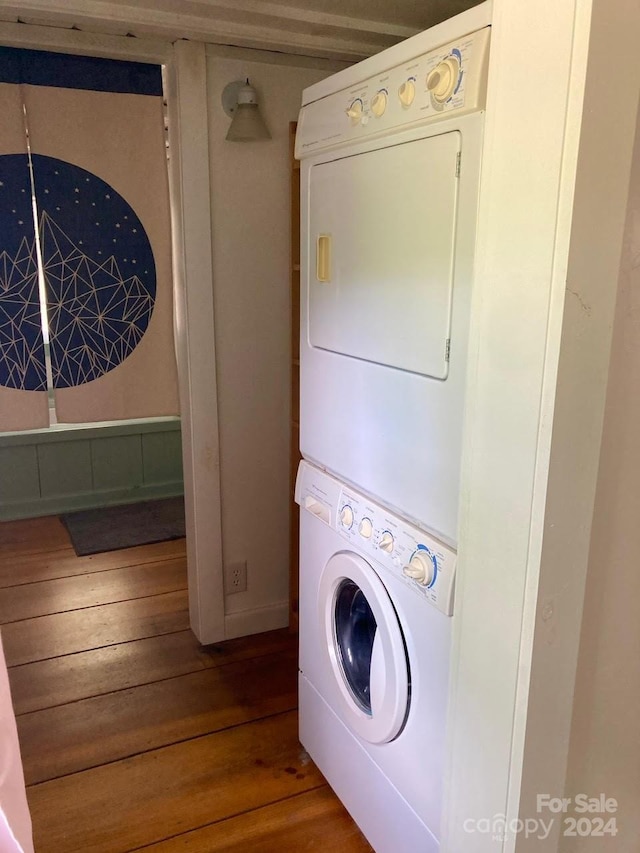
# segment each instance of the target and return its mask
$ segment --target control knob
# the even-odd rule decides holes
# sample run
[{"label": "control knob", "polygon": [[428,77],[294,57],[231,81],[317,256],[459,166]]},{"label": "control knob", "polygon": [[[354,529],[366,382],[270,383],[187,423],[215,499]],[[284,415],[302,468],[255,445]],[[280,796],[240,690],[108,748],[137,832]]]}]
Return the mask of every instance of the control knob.
[{"label": "control knob", "polygon": [[354,125],[358,124],[362,117],[363,113],[363,104],[361,99],[356,99],[350,105],[346,112],[347,116],[351,119],[352,124]]},{"label": "control knob", "polygon": [[385,531],[382,535],[378,544],[378,547],[382,550],[387,553],[391,553],[393,551],[394,543],[394,537],[389,531]]},{"label": "control knob", "polygon": [[412,104],[415,97],[415,85],[414,81],[410,79],[401,84],[398,91],[398,97],[403,107],[408,107]]},{"label": "control knob", "polygon": [[359,527],[359,532],[362,537],[366,539],[371,538],[373,531],[373,526],[371,520],[366,517],[361,520]]},{"label": "control knob", "polygon": [[381,117],[385,112],[387,105],[387,94],[386,90],[380,90],[375,95],[371,103],[371,110],[376,118]]},{"label": "control knob", "polygon": [[349,505],[345,504],[341,510],[340,517],[341,522],[344,527],[349,528],[353,525],[354,518],[352,509]]},{"label": "control knob", "polygon": [[403,574],[408,577],[416,581],[422,585],[427,586],[432,582],[435,572],[434,559],[428,551],[420,549],[413,554],[407,566],[403,566]]},{"label": "control knob", "polygon": [[458,59],[454,56],[450,55],[438,64],[428,75],[426,79],[426,84],[434,100],[438,103],[442,104],[446,102],[453,93],[458,80],[460,69],[460,64]]}]

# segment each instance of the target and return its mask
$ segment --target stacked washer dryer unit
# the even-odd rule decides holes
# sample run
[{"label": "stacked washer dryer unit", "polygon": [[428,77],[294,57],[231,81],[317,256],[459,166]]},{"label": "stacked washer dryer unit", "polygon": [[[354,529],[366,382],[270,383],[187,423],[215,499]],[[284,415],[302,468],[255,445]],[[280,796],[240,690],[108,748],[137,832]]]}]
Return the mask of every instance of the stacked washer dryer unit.
[{"label": "stacked washer dryer unit", "polygon": [[487,2],[305,90],[295,147],[302,164],[301,462],[295,496],[301,507],[300,607],[300,739],[378,853],[431,853],[439,850],[465,380],[489,33],[490,6]]}]

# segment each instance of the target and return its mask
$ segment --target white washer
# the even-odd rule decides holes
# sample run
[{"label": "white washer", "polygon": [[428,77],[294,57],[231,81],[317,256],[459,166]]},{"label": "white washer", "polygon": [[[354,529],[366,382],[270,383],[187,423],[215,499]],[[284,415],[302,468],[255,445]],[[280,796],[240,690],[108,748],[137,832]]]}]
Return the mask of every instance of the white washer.
[{"label": "white washer", "polygon": [[301,450],[304,457],[351,483],[453,544],[457,542],[457,518],[467,349],[489,37],[489,5],[485,3],[305,90],[296,139],[296,156],[302,160],[301,327]]},{"label": "white washer", "polygon": [[439,848],[448,681],[455,560],[455,552],[370,499],[307,462],[300,463],[295,496],[301,507],[300,661],[300,740],[378,853],[436,853]]}]

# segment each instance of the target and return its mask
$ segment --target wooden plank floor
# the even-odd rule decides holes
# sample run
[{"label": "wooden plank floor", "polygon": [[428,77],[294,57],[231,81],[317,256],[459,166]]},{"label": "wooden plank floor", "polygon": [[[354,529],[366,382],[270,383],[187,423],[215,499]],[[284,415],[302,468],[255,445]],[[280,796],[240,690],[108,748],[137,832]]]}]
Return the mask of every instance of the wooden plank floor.
[{"label": "wooden plank floor", "polygon": [[141,850],[159,853],[268,853],[315,850],[368,853],[372,850],[297,741],[296,639],[282,630],[201,648],[189,630],[184,540],[76,558],[64,528],[56,517],[0,524],[0,623],[16,713],[37,853],[129,853]]}]

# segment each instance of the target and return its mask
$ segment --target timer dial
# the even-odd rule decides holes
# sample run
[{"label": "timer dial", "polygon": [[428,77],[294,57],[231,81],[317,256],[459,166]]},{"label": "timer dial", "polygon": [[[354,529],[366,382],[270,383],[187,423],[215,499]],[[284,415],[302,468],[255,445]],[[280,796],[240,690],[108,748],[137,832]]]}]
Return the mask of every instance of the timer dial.
[{"label": "timer dial", "polygon": [[427,586],[433,581],[435,573],[434,559],[428,551],[420,549],[414,552],[409,562],[409,564],[403,567],[403,574],[408,577],[416,581],[422,585]]},{"label": "timer dial", "polygon": [[450,55],[437,65],[428,75],[426,79],[426,84],[433,98],[436,102],[441,104],[446,102],[452,95],[457,84],[460,70],[460,64],[456,56]]}]

